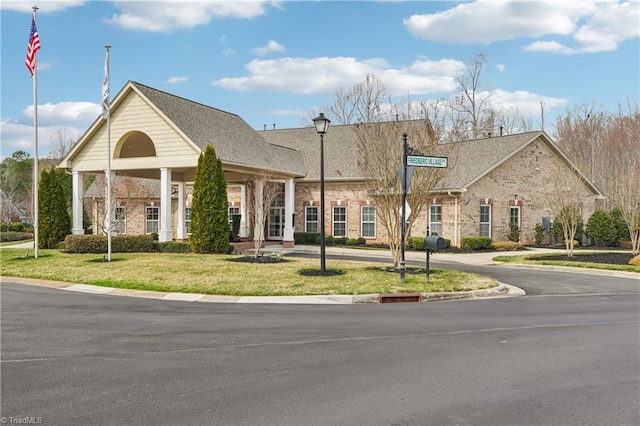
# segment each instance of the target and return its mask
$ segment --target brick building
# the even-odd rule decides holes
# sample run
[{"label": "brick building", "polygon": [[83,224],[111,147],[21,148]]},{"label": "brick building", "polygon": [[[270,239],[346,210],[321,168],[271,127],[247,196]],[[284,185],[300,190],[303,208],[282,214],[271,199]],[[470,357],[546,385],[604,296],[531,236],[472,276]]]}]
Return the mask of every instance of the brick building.
[{"label": "brick building", "polygon": [[[240,237],[250,239],[257,232],[264,232],[265,239],[280,240],[286,245],[293,245],[293,232],[318,232],[320,219],[319,137],[313,127],[291,129],[255,131],[238,116],[133,82],[128,82],[111,103],[110,142],[107,138],[106,120],[98,117],[59,165],[72,173],[74,190],[73,209],[73,233],[82,233],[82,203],[87,205],[94,222],[94,233],[99,231],[104,213],[104,187],[97,178],[85,194],[82,190],[84,178],[96,174],[104,180],[109,146],[112,173],[117,176],[114,190],[116,232],[129,234],[157,232],[161,241],[188,239],[191,188],[198,157],[208,144],[212,144],[221,160],[227,181],[230,213],[241,215]],[[533,242],[535,224],[553,221],[549,199],[556,186],[554,180],[561,179],[564,187],[582,200],[582,215],[586,221],[602,194],[575,166],[545,133],[538,131],[455,143],[450,168],[434,189],[428,205],[416,218],[410,235],[424,236],[428,229],[450,240],[452,245],[459,246],[463,237],[483,235],[498,241],[506,240],[512,222],[520,227],[520,241],[525,244]],[[374,244],[387,242],[387,234],[377,215],[375,204],[367,195],[358,169],[354,125],[331,126],[324,137],[325,175],[325,219],[327,235],[352,238],[363,237]],[[265,230],[257,229],[250,210],[251,188],[262,188],[266,179],[278,182],[282,191],[270,207]]]}]

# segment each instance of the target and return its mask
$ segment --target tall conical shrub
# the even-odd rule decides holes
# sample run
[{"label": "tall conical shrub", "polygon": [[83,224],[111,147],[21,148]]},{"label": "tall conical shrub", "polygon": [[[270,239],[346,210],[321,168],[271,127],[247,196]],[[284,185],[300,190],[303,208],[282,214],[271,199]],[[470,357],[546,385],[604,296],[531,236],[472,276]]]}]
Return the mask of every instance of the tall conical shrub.
[{"label": "tall conical shrub", "polygon": [[71,233],[71,219],[67,208],[68,202],[65,196],[65,191],[60,181],[58,173],[52,168],[48,171],[43,169],[40,179],[38,197],[38,212],[39,248],[47,249],[56,247],[58,243],[64,240],[65,236]]},{"label": "tall conical shrub", "polygon": [[221,162],[217,157],[213,147],[209,144],[199,158],[194,179],[191,212],[191,234],[189,241],[192,251],[196,253],[226,253],[229,246],[229,234],[227,188]]}]

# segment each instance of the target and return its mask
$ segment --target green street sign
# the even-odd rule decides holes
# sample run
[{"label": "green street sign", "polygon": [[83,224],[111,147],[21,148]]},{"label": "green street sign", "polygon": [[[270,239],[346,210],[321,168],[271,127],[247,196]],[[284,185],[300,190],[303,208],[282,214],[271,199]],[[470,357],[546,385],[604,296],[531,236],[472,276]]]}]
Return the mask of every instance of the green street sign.
[{"label": "green street sign", "polygon": [[442,168],[446,168],[448,167],[447,163],[448,157],[421,156],[409,155],[407,158],[407,166],[427,167]]}]

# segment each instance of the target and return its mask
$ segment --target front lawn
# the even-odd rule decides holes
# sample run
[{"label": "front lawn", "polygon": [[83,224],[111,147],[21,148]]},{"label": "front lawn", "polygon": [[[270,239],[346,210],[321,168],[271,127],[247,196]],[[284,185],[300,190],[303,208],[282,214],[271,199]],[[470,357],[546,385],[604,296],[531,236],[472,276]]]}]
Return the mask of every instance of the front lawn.
[{"label": "front lawn", "polygon": [[495,287],[498,283],[484,276],[451,270],[430,269],[430,283],[426,283],[425,273],[407,274],[405,283],[401,285],[398,273],[386,271],[386,265],[371,263],[327,260],[327,269],[341,273],[330,276],[318,276],[314,274],[300,274],[306,270],[319,269],[319,260],[285,258],[279,263],[247,263],[230,261],[240,256],[161,253],[114,253],[111,262],[105,262],[103,254],[69,254],[54,250],[40,250],[38,259],[33,259],[33,250],[4,248],[0,250],[1,276],[8,276],[41,279],[122,288],[168,292],[177,292],[240,296],[355,294],[376,294],[385,293],[463,291]]}]

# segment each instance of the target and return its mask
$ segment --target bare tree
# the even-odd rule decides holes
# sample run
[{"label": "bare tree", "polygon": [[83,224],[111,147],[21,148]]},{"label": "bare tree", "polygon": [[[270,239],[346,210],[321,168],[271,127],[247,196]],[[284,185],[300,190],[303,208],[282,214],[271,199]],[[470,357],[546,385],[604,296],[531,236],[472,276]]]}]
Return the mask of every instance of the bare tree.
[{"label": "bare tree", "polygon": [[[112,204],[110,210],[112,215],[111,228],[112,233],[119,233],[126,220],[127,222],[146,217],[146,212],[145,207],[149,202],[158,198],[159,194],[158,188],[159,182],[156,180],[139,178],[127,176],[114,176],[112,182],[111,188],[112,192]],[[93,207],[99,210],[94,212],[94,217],[97,221],[98,229],[104,234],[108,233],[106,212],[107,212],[106,204],[107,180],[105,175],[97,175],[93,183],[101,194],[105,194],[102,203],[98,203]],[[116,217],[116,207],[125,207],[125,217]],[[91,208],[86,207],[87,211],[91,211]]]},{"label": "bare tree", "polygon": [[[396,268],[400,267],[402,186],[398,171],[402,169],[403,147],[403,133],[407,134],[408,142],[412,148],[425,155],[441,155],[446,146],[439,145],[429,121],[424,120],[378,122],[358,125],[355,130],[358,147],[358,165],[361,174],[365,179],[364,187],[368,197],[372,199],[376,209],[376,215],[387,231],[391,253]],[[428,204],[429,194],[443,177],[446,170],[441,169],[417,167],[414,171],[407,197],[407,201],[411,210],[407,226],[408,232]]]},{"label": "bare tree", "polygon": [[79,138],[78,134],[65,128],[58,128],[51,136],[51,147],[48,155],[51,159],[59,161],[67,155]]},{"label": "bare tree", "polygon": [[555,170],[551,175],[551,180],[553,183],[553,188],[547,199],[548,206],[554,215],[554,227],[560,226],[562,230],[562,234],[568,257],[573,257],[573,253],[575,244],[575,240],[582,217],[581,215],[582,203],[579,192],[567,185],[559,170]]},{"label": "bare tree", "polygon": [[608,148],[599,161],[606,163],[613,173],[609,174],[610,178],[604,181],[604,189],[610,198],[611,206],[620,208],[623,217],[629,229],[634,254],[640,254],[640,108],[637,102],[629,102],[625,105],[620,104],[618,113],[613,119],[604,140],[604,144]]},{"label": "bare tree", "polygon": [[248,214],[253,215],[254,233],[253,242],[254,240],[254,253],[255,257],[259,257],[259,251],[262,247],[265,239],[265,232],[266,224],[270,209],[273,203],[283,191],[282,183],[274,179],[272,174],[266,172],[255,177],[254,180],[249,180],[245,182],[249,192],[252,196],[247,197],[247,208]]},{"label": "bare tree", "polygon": [[475,52],[465,65],[465,71],[456,77],[459,94],[453,97],[450,108],[458,114],[453,123],[463,128],[457,128],[455,133],[466,133],[465,130],[470,130],[473,138],[476,138],[483,133],[482,124],[485,116],[489,110],[492,92],[487,89],[487,85],[483,80],[483,70],[488,60],[486,54],[482,52]]}]

